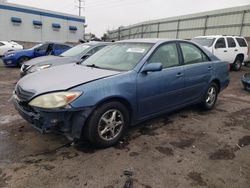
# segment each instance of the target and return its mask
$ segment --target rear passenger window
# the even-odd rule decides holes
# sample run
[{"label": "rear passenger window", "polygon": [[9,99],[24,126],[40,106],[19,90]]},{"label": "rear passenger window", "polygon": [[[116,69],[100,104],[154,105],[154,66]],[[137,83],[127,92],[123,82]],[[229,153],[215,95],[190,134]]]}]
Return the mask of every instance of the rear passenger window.
[{"label": "rear passenger window", "polygon": [[205,62],[209,61],[208,57],[198,48],[195,45],[187,43],[180,43],[181,48],[184,60],[184,63],[187,64],[193,64],[198,63]]},{"label": "rear passenger window", "polygon": [[67,49],[68,47],[68,46],[61,44],[55,44],[54,47],[54,49],[59,50],[63,49]]},{"label": "rear passenger window", "polygon": [[100,50],[104,47],[106,46],[99,46],[97,47],[93,49],[92,48],[92,52],[93,54]]},{"label": "rear passenger window", "polygon": [[148,62],[149,63],[162,63],[163,67],[163,68],[167,68],[177,66],[179,65],[179,61],[178,56],[177,47],[175,43],[171,43],[173,44],[165,44],[159,47],[150,58]]},{"label": "rear passenger window", "polygon": [[242,38],[236,38],[237,41],[240,47],[247,47],[247,45],[246,41]]},{"label": "rear passenger window", "polygon": [[215,46],[215,48],[226,48],[226,46],[225,39],[223,38],[219,38],[216,43]]},{"label": "rear passenger window", "polygon": [[229,37],[227,37],[227,39],[228,47],[231,48],[236,47],[236,44],[233,38]]}]

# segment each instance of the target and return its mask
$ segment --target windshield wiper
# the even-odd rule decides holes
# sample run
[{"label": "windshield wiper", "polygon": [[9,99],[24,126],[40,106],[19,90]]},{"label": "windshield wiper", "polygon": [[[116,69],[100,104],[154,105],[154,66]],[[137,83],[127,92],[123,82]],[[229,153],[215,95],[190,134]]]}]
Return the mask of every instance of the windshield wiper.
[{"label": "windshield wiper", "polygon": [[99,68],[101,67],[94,65],[96,64],[90,64],[85,66],[95,68]]}]

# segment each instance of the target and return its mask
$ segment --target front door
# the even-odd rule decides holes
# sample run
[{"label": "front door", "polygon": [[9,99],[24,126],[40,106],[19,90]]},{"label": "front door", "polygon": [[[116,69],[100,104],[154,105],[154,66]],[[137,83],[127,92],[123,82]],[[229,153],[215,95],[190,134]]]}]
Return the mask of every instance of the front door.
[{"label": "front door", "polygon": [[36,48],[34,53],[34,57],[38,57],[47,55],[47,51],[49,46],[49,44],[44,44],[40,46],[41,47]]},{"label": "front door", "polygon": [[166,43],[157,48],[148,60],[147,63],[163,63],[163,71],[143,73],[144,72],[138,73],[137,84],[137,93],[138,109],[138,113],[141,118],[169,109],[181,103],[182,90],[184,86],[183,72],[183,68],[184,67],[180,66],[179,56],[176,43]]}]

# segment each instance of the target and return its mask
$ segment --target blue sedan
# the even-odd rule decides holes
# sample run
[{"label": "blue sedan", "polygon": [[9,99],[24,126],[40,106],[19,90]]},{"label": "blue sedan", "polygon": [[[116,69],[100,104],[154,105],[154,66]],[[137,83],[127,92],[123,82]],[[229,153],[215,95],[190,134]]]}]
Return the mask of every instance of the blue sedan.
[{"label": "blue sedan", "polygon": [[38,57],[49,55],[53,55],[57,56],[69,49],[71,48],[71,46],[66,44],[54,43],[46,43],[42,44],[39,44],[29,49],[15,51],[11,51],[4,54],[3,59],[3,63],[8,67],[13,67],[22,66],[23,63],[31,59]]},{"label": "blue sedan", "polygon": [[229,82],[229,63],[223,62],[201,47],[191,42],[180,40],[148,39],[136,39],[123,41],[114,43],[104,48],[89,58],[81,64],[73,64],[58,66],[50,69],[39,71],[24,77],[17,84],[14,91],[13,100],[16,108],[23,118],[32,124],[37,129],[43,133],[49,130],[59,131],[64,133],[70,139],[79,139],[83,136],[88,139],[91,143],[99,147],[108,147],[117,143],[121,138],[130,126],[165,113],[179,109],[192,104],[199,104],[206,110],[211,110],[216,103],[217,97],[220,92],[228,86]]}]

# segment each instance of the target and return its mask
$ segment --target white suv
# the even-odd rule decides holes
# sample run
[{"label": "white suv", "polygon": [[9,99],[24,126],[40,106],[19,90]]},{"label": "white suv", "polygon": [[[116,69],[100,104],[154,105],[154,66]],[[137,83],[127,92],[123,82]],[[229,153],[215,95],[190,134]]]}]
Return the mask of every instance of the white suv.
[{"label": "white suv", "polygon": [[193,41],[199,44],[204,47],[220,59],[224,61],[226,61],[230,63],[233,70],[238,71],[241,69],[242,63],[248,59],[249,51],[248,44],[246,40],[242,37],[234,36],[229,36],[218,35],[214,36],[201,36],[193,38],[192,41]]}]

